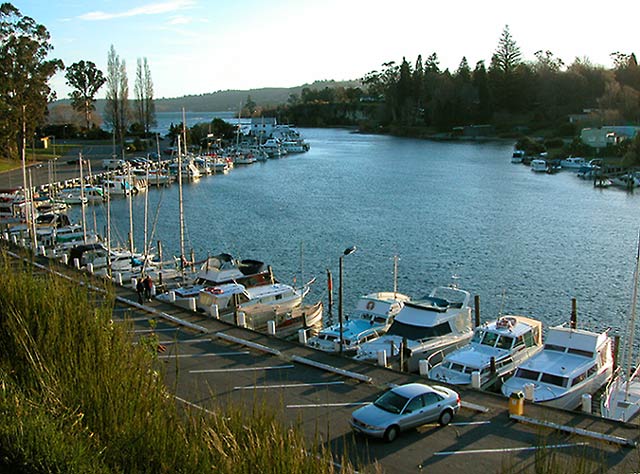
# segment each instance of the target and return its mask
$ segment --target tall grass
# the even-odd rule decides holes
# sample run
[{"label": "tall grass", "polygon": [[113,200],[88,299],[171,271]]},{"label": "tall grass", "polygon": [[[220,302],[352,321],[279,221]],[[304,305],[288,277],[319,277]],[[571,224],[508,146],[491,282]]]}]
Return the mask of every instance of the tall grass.
[{"label": "tall grass", "polygon": [[103,303],[97,303],[85,288],[47,274],[34,276],[31,268],[16,268],[3,253],[0,257],[0,407],[3,419],[0,425],[0,469],[10,468],[12,472],[180,473],[203,472],[229,473],[256,472],[296,472],[321,473],[332,472],[331,454],[321,448],[308,448],[301,433],[282,425],[263,407],[244,408],[234,407],[213,414],[195,410],[185,410],[177,405],[154,366],[157,362],[153,340],[146,344],[133,345],[126,327],[111,324],[114,296],[109,292]]}]

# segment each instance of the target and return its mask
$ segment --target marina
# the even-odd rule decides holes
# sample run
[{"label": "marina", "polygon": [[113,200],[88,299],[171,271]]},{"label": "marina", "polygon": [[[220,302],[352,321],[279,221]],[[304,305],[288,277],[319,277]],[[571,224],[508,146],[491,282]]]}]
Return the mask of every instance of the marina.
[{"label": "marina", "polygon": [[[386,472],[414,472],[427,467],[431,473],[446,473],[455,468],[463,472],[482,469],[493,471],[499,466],[520,470],[533,469],[541,456],[550,456],[564,463],[584,463],[608,472],[629,472],[636,464],[637,425],[618,422],[580,413],[554,409],[525,402],[523,411],[513,410],[511,401],[491,393],[458,387],[462,407],[448,427],[439,427],[431,423],[403,433],[392,445],[351,435],[349,421],[351,412],[374,400],[385,387],[424,381],[421,377],[362,363],[312,348],[302,344],[235,326],[200,313],[190,312],[155,299],[141,306],[135,302],[135,291],[130,285],[116,287],[116,305],[113,312],[113,324],[130,326],[131,335],[137,340],[156,334],[161,348],[158,358],[177,404],[193,410],[212,412],[219,404],[235,403],[249,406],[256,402],[279,408],[282,421],[299,425],[308,439],[330,447],[336,463],[344,462],[344,455],[352,462],[362,462],[373,467],[374,462]],[[48,271],[62,278],[88,282],[90,290],[100,295],[100,282],[89,275],[82,275],[70,268],[41,258],[36,259],[33,269],[38,275]],[[22,251],[2,241],[1,245],[20,263]]]},{"label": "marina", "polygon": [[[580,326],[615,334],[625,323],[624,298],[611,296],[626,289],[618,278],[603,279],[595,273],[622,271],[614,265],[591,268],[600,259],[616,260],[615,246],[584,255],[554,242],[564,239],[580,249],[601,236],[593,230],[609,218],[620,219],[622,212],[599,213],[612,204],[633,204],[634,194],[597,191],[571,173],[560,173],[552,180],[509,164],[509,145],[501,142],[456,144],[354,134],[346,130],[306,129],[303,134],[312,145],[300,154],[235,167],[229,174],[204,173],[198,179],[184,179],[184,184],[139,188],[120,172],[121,189],[138,191],[112,197],[108,212],[103,202],[71,207],[67,214],[77,223],[82,207],[92,235],[103,233],[107,213],[115,241],[124,249],[107,257],[103,244],[99,261],[79,257],[78,265],[100,271],[111,257],[113,270],[124,283],[151,273],[160,300],[264,331],[287,329],[290,337],[301,328],[327,326],[328,352],[336,349],[336,338],[362,335],[358,358],[380,363],[380,351],[387,353],[383,364],[418,373],[421,360],[436,366],[447,354],[467,344],[472,336],[471,311],[483,317],[507,312],[541,320],[544,329],[567,321],[569,311],[563,308],[574,297],[580,302]],[[391,287],[391,264],[394,268],[393,285],[402,291],[404,307],[378,331],[368,322],[372,331],[352,334],[350,315],[362,295]],[[219,280],[197,277],[208,271],[213,252],[229,252],[238,258],[262,258],[272,267],[263,279],[245,284],[233,279]],[[591,199],[591,206],[549,208],[544,214],[512,198],[519,186],[523,200],[557,200],[557,195],[571,191],[562,204]],[[342,304],[329,301],[325,271],[343,260],[347,271],[343,282],[341,269],[339,285],[346,295]],[[386,179],[392,162],[394,175],[403,186],[392,186]],[[156,244],[165,258],[140,253]],[[436,277],[441,278],[440,289],[425,298]],[[482,313],[470,303],[472,294],[482,299]],[[451,192],[454,170],[463,192]],[[608,230],[608,237],[624,242],[628,236]],[[334,249],[357,243],[338,259]],[[598,284],[598,298],[593,291],[596,281],[612,281],[611,288]],[[354,180],[364,184],[363,192],[351,193]],[[211,155],[187,160],[196,169],[198,160],[206,162]],[[348,323],[341,329],[337,323],[343,309]],[[127,231],[135,238],[131,244],[121,238]],[[87,150],[83,153],[94,163],[100,159]],[[501,373],[501,384],[516,367]],[[489,214],[495,219],[488,225],[480,226]],[[587,232],[578,230],[576,218],[580,219]],[[178,242],[178,228],[184,224],[183,235]],[[356,347],[342,346],[352,356]],[[606,311],[598,314],[608,296]],[[465,297],[441,296],[458,292]],[[395,326],[410,323],[396,333]],[[178,204],[184,200],[183,216]],[[590,274],[595,280],[583,283]],[[319,347],[318,338],[309,341]],[[181,274],[180,282],[170,281]]]}]

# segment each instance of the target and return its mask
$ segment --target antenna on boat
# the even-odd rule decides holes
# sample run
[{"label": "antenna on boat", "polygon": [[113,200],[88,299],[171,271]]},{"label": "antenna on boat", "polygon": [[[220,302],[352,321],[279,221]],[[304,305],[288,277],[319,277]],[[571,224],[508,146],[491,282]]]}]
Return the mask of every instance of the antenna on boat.
[{"label": "antenna on boat", "polygon": [[502,316],[505,302],[506,300],[506,289],[503,288],[502,292],[502,296],[501,303],[498,315],[498,319],[499,318]]},{"label": "antenna on boat", "polygon": [[398,263],[399,259],[398,254],[394,255],[394,278],[393,283],[394,299],[397,299],[398,283]]}]

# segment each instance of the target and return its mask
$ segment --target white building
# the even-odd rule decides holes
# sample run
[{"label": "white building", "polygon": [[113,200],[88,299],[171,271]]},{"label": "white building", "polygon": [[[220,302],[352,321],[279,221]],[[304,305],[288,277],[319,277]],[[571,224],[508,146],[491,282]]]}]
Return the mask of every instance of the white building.
[{"label": "white building", "polygon": [[583,128],[580,135],[581,141],[585,144],[594,148],[604,148],[609,145],[615,145],[624,140],[634,138],[640,131],[640,127],[634,126],[604,126],[596,128]]}]

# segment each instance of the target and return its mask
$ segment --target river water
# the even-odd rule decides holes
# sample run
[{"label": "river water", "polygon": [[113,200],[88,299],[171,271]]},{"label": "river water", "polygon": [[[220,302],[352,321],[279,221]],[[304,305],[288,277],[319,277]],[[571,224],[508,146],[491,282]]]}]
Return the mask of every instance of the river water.
[{"label": "river water", "polygon": [[[393,289],[393,255],[399,256],[398,291],[419,298],[434,287],[454,283],[480,297],[482,320],[494,319],[499,313],[522,314],[540,319],[546,325],[569,321],[572,297],[577,298],[580,328],[624,330],[630,304],[639,220],[640,195],[614,189],[597,189],[568,171],[552,175],[532,173],[526,166],[509,163],[513,144],[441,142],[352,133],[341,129],[299,129],[312,148],[307,153],[233,169],[230,174],[206,177],[183,186],[187,252],[193,248],[197,260],[221,252],[271,263],[278,279],[289,283],[318,277],[309,300],[326,299],[326,269],[334,274],[334,299],[337,303],[339,257],[345,248],[355,245],[358,251],[344,258],[345,314],[353,308],[359,295]],[[165,255],[179,255],[178,186],[148,192],[150,227],[157,219],[152,240],[162,240]],[[126,199],[114,199],[112,209],[114,225],[124,237],[128,230],[128,207]],[[143,247],[144,194],[133,198],[136,246]],[[95,211],[99,229],[103,229],[100,207]]]}]

